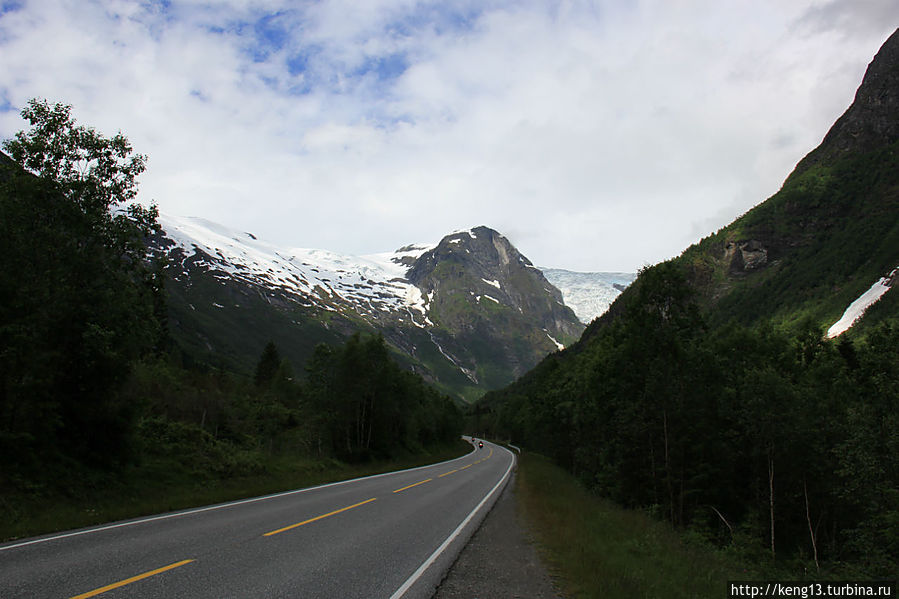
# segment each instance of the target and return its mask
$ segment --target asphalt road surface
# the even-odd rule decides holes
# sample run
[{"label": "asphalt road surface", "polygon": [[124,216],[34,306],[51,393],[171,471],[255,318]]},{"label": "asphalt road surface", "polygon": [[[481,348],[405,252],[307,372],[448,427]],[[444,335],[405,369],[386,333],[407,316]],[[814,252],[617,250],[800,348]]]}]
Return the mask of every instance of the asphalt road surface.
[{"label": "asphalt road surface", "polygon": [[0,598],[106,598],[243,597],[325,598],[429,598],[453,560],[501,492],[514,464],[514,456],[506,449],[487,443],[465,456],[439,464],[301,490],[12,542],[0,545]]}]

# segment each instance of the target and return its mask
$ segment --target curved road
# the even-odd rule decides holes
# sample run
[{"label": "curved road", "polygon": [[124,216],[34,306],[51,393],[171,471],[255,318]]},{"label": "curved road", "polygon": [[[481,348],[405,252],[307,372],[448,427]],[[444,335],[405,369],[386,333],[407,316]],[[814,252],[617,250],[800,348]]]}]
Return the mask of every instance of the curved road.
[{"label": "curved road", "polygon": [[416,598],[431,597],[443,574],[503,488],[514,463],[514,456],[506,449],[485,442],[484,448],[449,462],[311,488],[20,541],[0,545],[0,597],[117,598],[227,597]]}]

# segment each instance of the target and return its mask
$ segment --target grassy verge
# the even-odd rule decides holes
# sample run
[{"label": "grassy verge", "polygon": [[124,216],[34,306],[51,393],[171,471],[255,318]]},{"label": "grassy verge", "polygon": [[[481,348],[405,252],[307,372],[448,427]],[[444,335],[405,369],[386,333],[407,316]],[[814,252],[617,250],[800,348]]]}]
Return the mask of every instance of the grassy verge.
[{"label": "grassy verge", "polygon": [[149,462],[118,477],[95,473],[92,480],[84,480],[78,488],[66,493],[35,493],[27,495],[0,495],[0,541],[4,541],[152,514],[229,501],[435,463],[463,455],[471,450],[470,444],[460,441],[455,444],[431,449],[424,453],[394,460],[352,465],[333,460],[318,460],[282,456],[273,458],[265,464],[264,472],[248,476],[225,478],[199,478],[187,475],[172,464],[161,462]]},{"label": "grassy verge", "polygon": [[626,598],[650,598],[727,597],[727,580],[751,579],[754,573],[745,571],[733,558],[708,546],[687,544],[673,528],[640,512],[624,509],[589,493],[571,476],[541,456],[525,453],[520,460],[517,482],[520,507],[536,538],[540,550],[566,596],[574,598],[601,597],[605,599]]}]

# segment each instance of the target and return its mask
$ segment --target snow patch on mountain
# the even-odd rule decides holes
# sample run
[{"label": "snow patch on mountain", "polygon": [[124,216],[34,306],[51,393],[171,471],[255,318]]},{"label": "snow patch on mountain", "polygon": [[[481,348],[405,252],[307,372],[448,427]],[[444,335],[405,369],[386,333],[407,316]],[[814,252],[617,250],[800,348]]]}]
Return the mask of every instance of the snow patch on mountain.
[{"label": "snow patch on mountain", "polygon": [[358,257],[343,255],[324,250],[304,248],[280,248],[260,240],[255,235],[235,231],[204,219],[177,217],[160,214],[159,221],[166,237],[183,250],[184,260],[193,257],[196,263],[225,278],[229,278],[299,296],[323,309],[334,310],[336,304],[349,303],[360,314],[376,318],[385,312],[417,310],[423,317],[417,320],[408,313],[416,325],[423,326],[419,321],[430,322],[427,318],[427,301],[418,288],[405,279],[406,272],[416,258],[435,246],[424,244],[410,245],[393,252]]},{"label": "snow patch on mountain", "polygon": [[549,340],[556,346],[559,351],[565,349],[565,346],[557,341],[554,337],[553,338],[545,328],[544,331]]},{"label": "snow patch on mountain", "polygon": [[[279,291],[295,297],[301,304],[331,311],[341,311],[348,306],[367,319],[378,320],[391,313],[420,327],[435,326],[429,318],[429,306],[433,301],[433,292],[425,294],[406,278],[409,269],[425,253],[438,247],[433,243],[407,245],[395,251],[361,256],[349,256],[321,249],[277,247],[250,233],[237,231],[201,218],[177,217],[161,213],[159,220],[165,235],[173,246],[182,249],[181,263],[176,272],[188,275],[188,263],[206,268],[211,275],[224,280],[233,279],[272,291]],[[558,269],[540,269],[548,281],[561,291],[565,304],[571,307],[580,321],[586,324],[605,311],[623,289],[633,281],[635,275],[626,273],[581,273]],[[454,233],[462,238],[478,238],[473,229]],[[498,280],[482,278],[484,283],[498,289],[503,288]],[[478,300],[484,298],[500,304],[496,298],[483,294]]]},{"label": "snow patch on mountain", "polygon": [[876,282],[866,291],[849,305],[840,319],[830,327],[827,333],[827,338],[834,338],[842,334],[852,327],[858,319],[860,319],[868,308],[879,300],[885,293],[891,289],[894,280],[899,273],[899,268],[892,271],[889,275],[880,279]]},{"label": "snow patch on mountain", "polygon": [[575,272],[562,269],[540,268],[546,279],[562,293],[564,303],[571,308],[582,323],[587,324],[605,312],[618,296],[636,277],[636,273],[600,272]]}]

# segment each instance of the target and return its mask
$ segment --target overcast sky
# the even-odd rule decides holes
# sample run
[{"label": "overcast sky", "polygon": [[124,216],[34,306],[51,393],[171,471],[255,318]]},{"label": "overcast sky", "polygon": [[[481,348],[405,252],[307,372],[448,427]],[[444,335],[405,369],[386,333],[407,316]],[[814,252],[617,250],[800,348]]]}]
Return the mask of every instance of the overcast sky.
[{"label": "overcast sky", "polygon": [[18,111],[32,96],[73,105],[74,117],[109,136],[121,130],[150,161],[141,181],[141,199],[172,215],[204,217],[283,246],[321,248],[354,255],[392,250],[411,242],[435,241],[451,231],[484,224],[501,231],[537,265],[585,271],[628,271],[669,258],[775,193],[796,162],[819,143],[834,120],[848,107],[873,55],[899,24],[897,0],[652,0],[646,1],[338,0],[291,2],[284,0],[0,0],[0,138],[25,128]]}]

